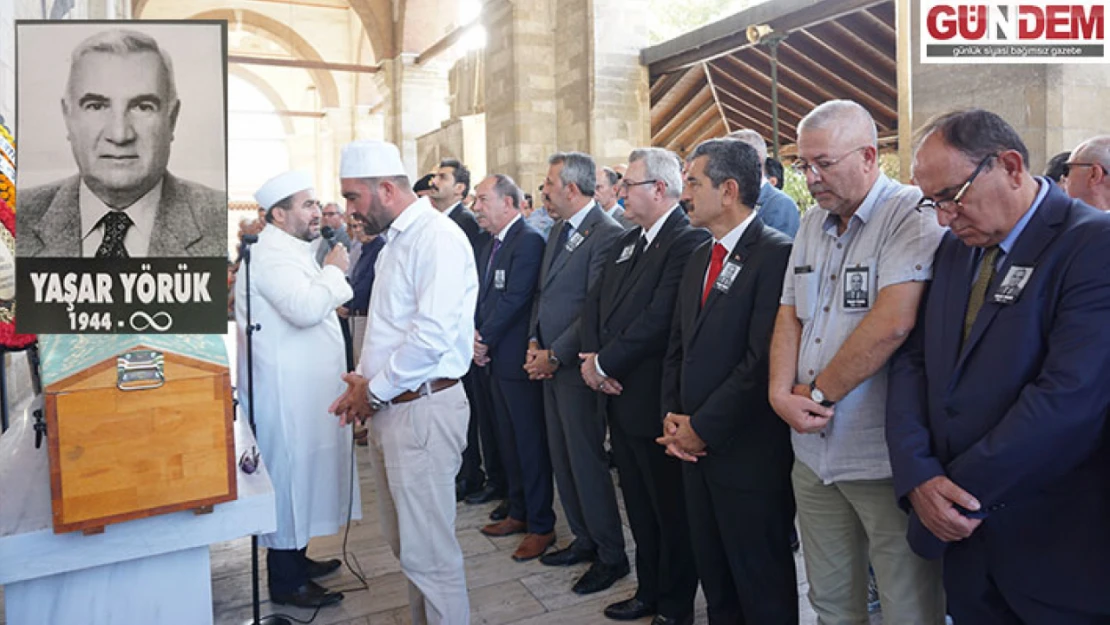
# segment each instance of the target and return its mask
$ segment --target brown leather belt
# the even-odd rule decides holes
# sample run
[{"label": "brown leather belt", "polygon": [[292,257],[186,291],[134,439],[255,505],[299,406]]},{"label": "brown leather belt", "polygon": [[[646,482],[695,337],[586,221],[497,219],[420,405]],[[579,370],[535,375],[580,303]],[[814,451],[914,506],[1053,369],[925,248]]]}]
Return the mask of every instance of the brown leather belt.
[{"label": "brown leather belt", "polygon": [[392,404],[407,403],[441,391],[456,385],[460,381],[457,379],[443,378],[439,378],[424,384],[417,390],[404,392],[392,399],[389,403]]}]

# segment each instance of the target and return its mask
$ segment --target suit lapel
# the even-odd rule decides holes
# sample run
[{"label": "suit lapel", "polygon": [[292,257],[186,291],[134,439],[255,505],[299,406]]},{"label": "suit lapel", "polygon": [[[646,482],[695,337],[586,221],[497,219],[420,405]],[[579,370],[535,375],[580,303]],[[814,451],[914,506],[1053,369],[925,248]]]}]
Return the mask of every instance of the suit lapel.
[{"label": "suit lapel", "polygon": [[[589,211],[579,227],[571,234],[571,239],[577,233],[582,239],[574,249],[569,251],[565,249],[553,261],[549,258],[545,258],[545,262],[552,262],[544,279],[544,287],[566,264],[572,255],[584,246],[588,237],[592,234],[594,226],[599,219],[600,208],[594,202],[583,210]],[[554,247],[549,250],[549,255],[554,255]],[[556,235],[556,246],[558,239],[558,235]],[[559,222],[560,229],[563,222]]]},{"label": "suit lapel", "polygon": [[82,255],[81,244],[82,238],[79,203],[79,176],[74,176],[61,184],[39,222],[33,225],[31,229],[42,243],[42,250],[34,255],[45,257],[78,257]]},{"label": "suit lapel", "polygon": [[[995,303],[991,297],[997,290],[1010,267],[1016,265],[1035,267],[1043,251],[1058,236],[1057,228],[1065,219],[1070,208],[1071,201],[1052,193],[1050,188],[1050,195],[1046,197],[1017,240],[1011,253],[1006,256],[1005,260],[990,282],[983,305],[973,324],[971,332],[962,348],[956,371],[960,370],[971,352],[1004,304]],[[966,310],[966,304],[962,310]],[[1009,305],[1021,305],[1017,303]]]},{"label": "suit lapel", "polygon": [[[643,274],[647,267],[659,262],[666,255],[667,251],[680,231],[688,223],[688,219],[683,211],[679,210],[671,213],[654,239],[645,249],[628,276],[622,282],[619,289],[617,300],[619,301]],[[642,228],[636,228],[632,231],[637,232],[637,237],[632,241],[637,242],[641,232]]]},{"label": "suit lapel", "polygon": [[[730,253],[725,259],[724,264],[732,262],[739,263],[742,267],[748,260],[751,254],[751,249],[762,235],[763,227],[761,219],[755,218],[748,226],[738,242]],[[710,311],[717,303],[729,295],[720,292],[715,288],[711,287],[709,295],[704,306],[702,306],[695,325],[694,336],[699,332],[704,321],[708,316]],[[742,278],[737,276],[737,282]],[[708,261],[705,268],[708,269]]]},{"label": "suit lapel", "polygon": [[194,219],[192,208],[189,203],[187,195],[175,177],[167,173],[164,179],[161,198],[153,227],[149,253],[150,257],[169,256],[188,256],[188,247],[200,240],[204,234]]}]

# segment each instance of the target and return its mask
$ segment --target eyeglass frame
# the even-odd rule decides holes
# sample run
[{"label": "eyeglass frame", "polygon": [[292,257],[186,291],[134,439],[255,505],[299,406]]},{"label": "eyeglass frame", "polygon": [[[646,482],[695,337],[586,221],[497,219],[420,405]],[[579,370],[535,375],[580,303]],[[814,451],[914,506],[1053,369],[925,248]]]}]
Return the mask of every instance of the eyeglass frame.
[{"label": "eyeglass frame", "polygon": [[628,183],[627,178],[623,178],[615,185],[618,191],[622,189],[627,190],[631,187],[653,184],[660,181],[657,179],[651,179],[633,183]]},{"label": "eyeglass frame", "polygon": [[799,158],[790,164],[790,168],[800,175],[805,176],[807,171],[816,176],[823,176],[825,172],[834,167],[849,156],[855,153],[874,146],[868,145],[864,145],[851,150],[834,159],[826,159],[825,165],[818,163],[816,158],[812,163],[806,159]]},{"label": "eyeglass frame", "polygon": [[[922,197],[916,205],[918,211],[925,208],[930,208],[934,210],[950,214],[954,213],[958,208],[962,207],[962,199],[970,188],[972,183],[983,170],[988,162],[993,158],[999,157],[998,153],[992,153],[985,156],[979,163],[970,175],[950,199],[938,201],[932,198]],[[950,204],[954,207],[949,209],[943,205]]]},{"label": "eyeglass frame", "polygon": [[1110,171],[1100,163],[1078,162],[1066,162],[1062,164],[1064,169],[1062,177],[1068,177],[1070,174],[1070,169],[1073,167],[1089,167],[1097,169],[1101,169],[1104,175],[1110,175]]}]

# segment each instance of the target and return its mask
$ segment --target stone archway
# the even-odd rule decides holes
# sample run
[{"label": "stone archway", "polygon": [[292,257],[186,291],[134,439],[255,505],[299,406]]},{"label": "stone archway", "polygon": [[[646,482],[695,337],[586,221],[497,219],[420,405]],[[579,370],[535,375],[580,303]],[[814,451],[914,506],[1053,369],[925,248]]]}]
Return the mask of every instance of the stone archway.
[{"label": "stone archway", "polygon": [[[231,65],[229,68],[229,74],[237,77],[252,85],[268,99],[270,100],[276,110],[287,110],[288,107],[279,93],[273,88],[269,82],[248,69],[238,65]],[[295,131],[292,120],[287,117],[279,117],[287,137],[293,135]]]}]

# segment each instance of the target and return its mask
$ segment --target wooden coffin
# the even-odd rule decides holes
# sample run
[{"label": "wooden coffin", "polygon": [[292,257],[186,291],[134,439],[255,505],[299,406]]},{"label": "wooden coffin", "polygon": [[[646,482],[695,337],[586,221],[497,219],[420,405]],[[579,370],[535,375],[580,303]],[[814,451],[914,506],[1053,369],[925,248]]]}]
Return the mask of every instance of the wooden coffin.
[{"label": "wooden coffin", "polygon": [[53,523],[55,534],[74,531],[99,532],[108,524],[183,510],[207,511],[212,505],[236,499],[236,471],[232,425],[233,413],[226,349],[221,335],[44,335],[40,337],[42,373],[51,477]]}]

